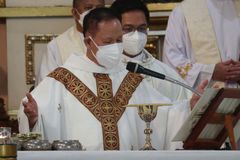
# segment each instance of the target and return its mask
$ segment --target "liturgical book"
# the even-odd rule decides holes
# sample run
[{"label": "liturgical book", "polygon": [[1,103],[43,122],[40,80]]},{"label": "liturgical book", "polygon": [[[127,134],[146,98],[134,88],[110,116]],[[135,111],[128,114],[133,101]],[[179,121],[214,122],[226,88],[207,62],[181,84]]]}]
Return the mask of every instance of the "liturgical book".
[{"label": "liturgical book", "polygon": [[[239,124],[238,120],[240,116],[240,89],[225,89],[207,88],[195,106],[191,113],[174,138],[173,141],[181,141],[185,142],[190,143],[190,149],[204,149],[204,146],[208,149],[216,149],[222,145],[219,143],[223,143],[227,137],[229,132],[226,128],[226,118],[230,115],[232,130],[238,121]],[[234,136],[238,139],[240,130],[239,131],[235,131]],[[192,147],[195,145],[200,145],[196,147]],[[207,147],[203,144],[206,142]]]}]

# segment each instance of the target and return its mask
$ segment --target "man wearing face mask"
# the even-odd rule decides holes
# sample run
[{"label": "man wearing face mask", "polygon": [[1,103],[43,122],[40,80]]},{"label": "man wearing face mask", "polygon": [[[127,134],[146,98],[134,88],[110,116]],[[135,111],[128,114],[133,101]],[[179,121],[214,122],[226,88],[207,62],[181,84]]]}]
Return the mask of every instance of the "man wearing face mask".
[{"label": "man wearing face mask", "polygon": [[90,10],[94,8],[103,7],[104,5],[104,0],[73,0],[73,3],[72,14],[75,21],[75,26],[73,26],[66,31],[50,42],[49,43],[47,47],[47,53],[43,55],[42,59],[38,73],[36,77],[36,85],[40,83],[42,80],[44,78],[52,71],[63,64],[66,61],[70,54],[75,53],[84,53],[86,49],[85,45],[83,41],[83,33],[82,35],[83,27],[83,20],[85,16]]},{"label": "man wearing face mask", "polygon": [[[140,75],[128,72],[120,61],[123,50],[122,43],[122,30],[120,22],[111,9],[105,8],[99,8],[93,10],[85,17],[83,31],[85,37],[84,41],[87,47],[86,54],[72,54],[63,66],[58,68],[51,73],[35,88],[31,94],[27,94],[20,108],[18,116],[20,133],[32,131],[41,132],[44,138],[51,141],[57,139],[64,140],[79,140],[87,150],[123,150],[138,149],[143,146],[145,138],[143,132],[146,124],[139,118],[136,107],[122,107],[128,104],[157,103],[172,103],[169,99],[158,92]],[[184,101],[182,103],[178,103],[159,109],[158,115],[152,126],[155,131],[152,136],[154,146],[158,149],[176,149],[171,147],[171,133],[176,133],[177,126],[172,124],[167,117],[173,117],[178,119],[178,125],[183,122],[189,111],[189,107],[188,102]]]},{"label": "man wearing face mask", "polygon": [[[163,74],[178,80],[183,81],[179,75],[172,69],[155,58],[146,50],[144,48],[147,42],[147,34],[149,19],[149,12],[147,8],[144,3],[139,0],[130,0],[132,1],[124,0],[116,0],[111,7],[118,15],[121,20],[122,27],[123,31],[123,46],[124,50],[123,54],[123,58],[125,62],[129,61],[133,61],[138,63],[145,67]],[[192,93],[182,87],[166,81],[150,77],[146,77],[147,81],[156,89],[161,93],[168,97],[172,100],[178,100],[185,99],[190,97]]]}]

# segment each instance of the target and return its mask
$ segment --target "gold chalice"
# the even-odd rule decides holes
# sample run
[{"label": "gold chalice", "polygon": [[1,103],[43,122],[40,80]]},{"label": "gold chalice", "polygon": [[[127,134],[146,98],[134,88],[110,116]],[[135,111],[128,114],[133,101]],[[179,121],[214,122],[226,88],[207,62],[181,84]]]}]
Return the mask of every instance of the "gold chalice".
[{"label": "gold chalice", "polygon": [[139,150],[156,150],[156,149],[152,147],[151,140],[151,135],[153,131],[152,130],[150,127],[150,125],[151,121],[155,119],[156,115],[157,115],[158,107],[163,106],[169,106],[172,104],[131,104],[133,105],[128,105],[125,107],[138,107],[138,114],[143,121],[145,121],[146,125],[146,127],[144,131],[145,136],[146,134],[145,142],[144,146]]}]

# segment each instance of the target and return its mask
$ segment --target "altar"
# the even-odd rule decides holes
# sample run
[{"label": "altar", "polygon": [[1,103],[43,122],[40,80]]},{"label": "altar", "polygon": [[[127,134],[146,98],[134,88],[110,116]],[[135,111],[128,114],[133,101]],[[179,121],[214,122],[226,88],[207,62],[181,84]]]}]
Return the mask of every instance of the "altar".
[{"label": "altar", "polygon": [[93,159],[102,160],[161,160],[159,159],[168,160],[204,160],[211,160],[215,159],[220,160],[239,160],[240,158],[240,151],[198,151],[200,150],[196,151],[178,150],[180,151],[18,151],[17,155],[17,159],[20,160],[64,160],[68,159],[75,160],[95,160]]}]

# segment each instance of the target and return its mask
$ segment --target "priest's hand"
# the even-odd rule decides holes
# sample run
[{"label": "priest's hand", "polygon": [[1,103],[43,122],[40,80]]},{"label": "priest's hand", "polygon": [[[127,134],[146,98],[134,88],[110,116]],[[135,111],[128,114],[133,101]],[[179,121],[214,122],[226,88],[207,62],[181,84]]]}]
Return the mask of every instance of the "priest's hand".
[{"label": "priest's hand", "polygon": [[[204,82],[203,80],[199,86],[198,86],[196,90],[200,93],[203,93],[208,84],[208,80],[204,80]],[[191,111],[193,109],[195,105],[198,101],[200,98],[201,97],[195,94],[194,93],[190,101],[190,103]]]},{"label": "priest's hand", "polygon": [[228,74],[227,82],[239,82],[240,80],[240,62],[238,61],[233,61],[233,62],[229,69]]},{"label": "priest's hand", "polygon": [[221,62],[217,63],[215,66],[212,78],[213,80],[218,81],[226,82],[228,81],[230,77],[228,76],[230,76],[229,73],[230,69],[234,62],[233,60],[227,60],[229,61]]},{"label": "priest's hand", "polygon": [[28,93],[26,94],[28,101],[25,101],[22,103],[24,107],[24,112],[28,118],[30,128],[33,128],[38,119],[38,108],[37,104],[35,100],[30,93]]}]

